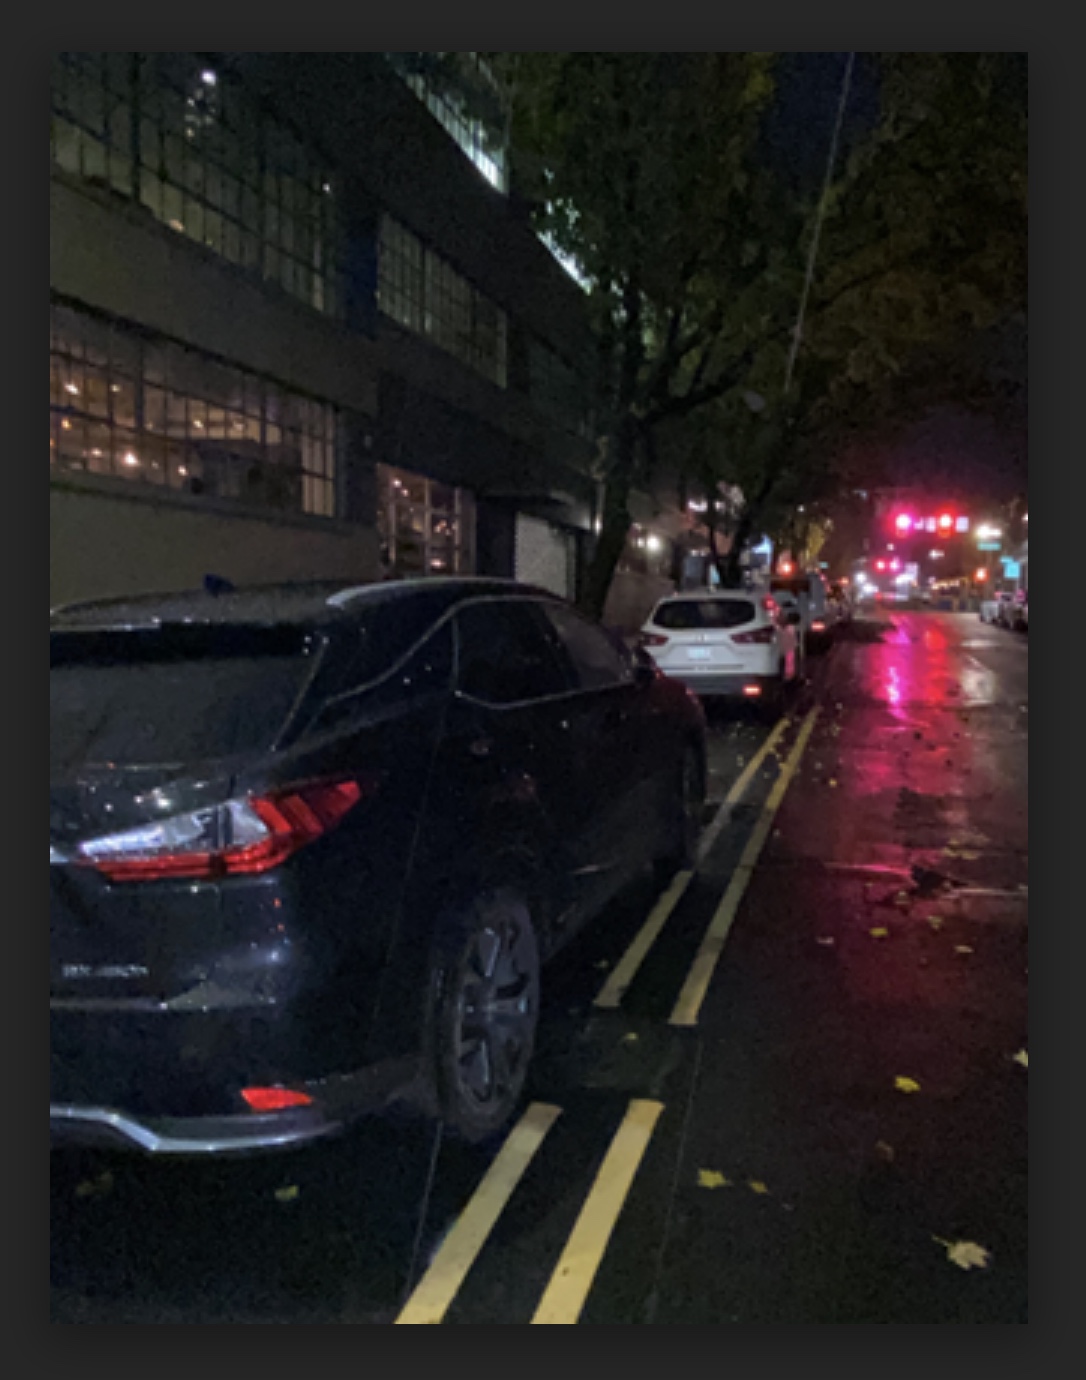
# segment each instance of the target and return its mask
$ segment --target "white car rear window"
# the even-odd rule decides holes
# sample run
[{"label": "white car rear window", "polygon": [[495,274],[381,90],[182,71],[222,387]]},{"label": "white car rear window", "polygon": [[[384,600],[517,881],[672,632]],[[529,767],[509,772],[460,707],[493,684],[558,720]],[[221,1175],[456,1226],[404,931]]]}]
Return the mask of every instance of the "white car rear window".
[{"label": "white car rear window", "polygon": [[659,606],[652,619],[656,625],[673,631],[738,627],[755,620],[758,606],[750,599],[691,598],[673,600]]}]

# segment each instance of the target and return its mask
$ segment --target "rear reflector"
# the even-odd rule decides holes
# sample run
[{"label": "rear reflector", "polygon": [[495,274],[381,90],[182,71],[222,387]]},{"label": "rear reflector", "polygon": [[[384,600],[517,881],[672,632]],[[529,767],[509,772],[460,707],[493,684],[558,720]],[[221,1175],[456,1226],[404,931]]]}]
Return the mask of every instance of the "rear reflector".
[{"label": "rear reflector", "polygon": [[254,1087],[243,1089],[240,1095],[251,1111],[259,1113],[268,1113],[313,1105],[313,1098],[306,1093],[283,1087]]},{"label": "rear reflector", "polygon": [[645,633],[641,635],[640,642],[643,647],[664,646],[669,640],[667,636],[655,633]]},{"label": "rear reflector", "polygon": [[757,684],[748,684],[743,687],[743,693],[746,697],[755,698],[760,697],[762,693],[762,687]]},{"label": "rear reflector", "polygon": [[116,883],[168,879],[208,879],[265,873],[280,865],[295,852],[329,832],[375,785],[351,779],[308,783],[294,788],[227,801],[223,804],[153,822],[128,831],[84,841],[75,850],[70,862],[94,868]]}]

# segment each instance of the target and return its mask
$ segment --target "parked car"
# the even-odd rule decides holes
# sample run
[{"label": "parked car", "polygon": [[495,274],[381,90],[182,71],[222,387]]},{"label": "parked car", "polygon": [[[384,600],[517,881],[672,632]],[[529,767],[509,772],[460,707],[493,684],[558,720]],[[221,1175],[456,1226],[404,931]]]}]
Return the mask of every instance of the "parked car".
[{"label": "parked car", "polygon": [[832,622],[838,626],[850,622],[854,616],[854,606],[852,593],[848,586],[839,582],[830,583],[828,591],[828,601],[832,616]]},{"label": "parked car", "polygon": [[1006,626],[1013,631],[1023,632],[1028,631],[1028,592],[1019,588],[1013,595],[1003,611],[1003,620]]},{"label": "parked car", "polygon": [[978,614],[981,622],[996,625],[1009,626],[1007,619],[1007,610],[1012,600],[1012,594],[1008,591],[992,591],[980,599]]},{"label": "parked car", "polygon": [[510,581],[433,579],[354,587],[314,584],[126,599],[73,606],[51,615],[50,911],[51,1141],[203,1155],[304,1144],[399,1101],[424,1109],[466,1140],[484,1139],[505,1125],[520,1101],[535,1038],[542,966],[651,860],[663,876],[690,860],[702,812],[706,778],[704,711],[695,697],[555,596]]},{"label": "parked car", "polygon": [[797,607],[786,611],[772,596],[746,591],[692,591],[669,596],[657,604],[641,629],[641,645],[661,670],[702,697],[742,698],[763,703],[770,712],[779,712],[788,690],[802,674],[801,616]]},{"label": "parked car", "polygon": [[823,650],[830,645],[840,609],[829,598],[828,582],[820,572],[812,570],[795,575],[772,575],[768,591],[779,602],[793,602],[800,612],[804,648],[813,652]]}]

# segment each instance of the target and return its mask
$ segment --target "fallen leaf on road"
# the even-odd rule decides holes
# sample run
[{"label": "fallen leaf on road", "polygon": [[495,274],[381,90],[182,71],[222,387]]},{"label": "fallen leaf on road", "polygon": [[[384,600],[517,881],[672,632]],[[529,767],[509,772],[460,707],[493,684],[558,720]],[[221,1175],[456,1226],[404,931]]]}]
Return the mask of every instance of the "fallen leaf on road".
[{"label": "fallen leaf on road", "polygon": [[973,954],[974,950],[971,946],[963,944],[955,945],[954,952],[958,954],[965,955]]},{"label": "fallen leaf on road", "polygon": [[832,778],[828,780],[828,784],[831,788],[835,788],[838,786],[838,782],[836,779]]},{"label": "fallen leaf on road", "polygon": [[748,1186],[755,1195],[764,1196],[769,1195],[770,1191],[768,1187],[763,1181],[755,1180],[748,1180]]},{"label": "fallen leaf on road", "polygon": [[928,917],[928,925],[935,931],[940,930],[945,922],[942,916],[933,915],[933,916]]},{"label": "fallen leaf on road", "polygon": [[639,1041],[639,1035],[633,1031],[623,1036],[621,1043],[624,1045],[631,1045]]},{"label": "fallen leaf on road", "polygon": [[889,1163],[893,1162],[895,1158],[895,1152],[892,1146],[884,1141],[880,1140],[875,1143],[875,1153],[878,1158],[883,1161]]},{"label": "fallen leaf on road", "polygon": [[105,1171],[94,1178],[81,1181],[75,1188],[75,1197],[84,1199],[106,1196],[112,1192],[114,1185],[114,1177],[109,1171]]},{"label": "fallen leaf on road", "polygon": [[834,937],[830,936],[821,936],[816,939],[816,941],[820,946],[831,947],[835,945],[836,941]]},{"label": "fallen leaf on road", "polygon": [[297,1200],[300,1195],[300,1188],[296,1185],[284,1185],[277,1188],[274,1194],[276,1201],[283,1203],[291,1202]]},{"label": "fallen leaf on road", "polygon": [[920,1084],[911,1078],[902,1076],[898,1076],[895,1080],[895,1087],[898,1091],[909,1094],[920,1091]]},{"label": "fallen leaf on road", "polygon": [[702,1169],[698,1171],[698,1184],[701,1188],[713,1190],[732,1186],[731,1181],[718,1171]]},{"label": "fallen leaf on road", "polygon": [[966,1271],[972,1268],[986,1268],[990,1261],[990,1252],[985,1248],[973,1242],[964,1241],[952,1242],[934,1236],[932,1240],[945,1248],[948,1260]]},{"label": "fallen leaf on road", "polygon": [[879,939],[885,938],[889,936],[889,930],[884,927],[874,927],[869,932],[871,937]]},{"label": "fallen leaf on road", "polygon": [[1026,1049],[1022,1049],[1013,1056],[1013,1061],[1025,1068],[1028,1068],[1028,1053]]},{"label": "fallen leaf on road", "polygon": [[962,860],[969,861],[978,860],[982,855],[978,852],[971,849],[948,846],[942,850],[944,856],[957,858]]},{"label": "fallen leaf on road", "polygon": [[596,970],[603,971],[607,970],[611,967],[610,960],[603,959],[594,964]]},{"label": "fallen leaf on road", "polygon": [[900,906],[908,906],[911,901],[909,893],[905,891],[898,891],[893,898],[894,903]]}]

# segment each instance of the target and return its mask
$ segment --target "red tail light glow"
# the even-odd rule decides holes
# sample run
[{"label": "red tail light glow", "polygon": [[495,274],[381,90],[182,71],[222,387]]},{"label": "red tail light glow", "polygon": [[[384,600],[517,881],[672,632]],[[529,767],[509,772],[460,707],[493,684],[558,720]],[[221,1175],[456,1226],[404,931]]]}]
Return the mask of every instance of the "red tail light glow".
[{"label": "red tail light glow", "polygon": [[238,799],[185,815],[174,816],[127,831],[86,841],[77,847],[71,862],[94,868],[115,883],[169,879],[212,879],[237,875],[257,875],[272,870],[303,847],[330,831],[368,793],[358,779],[313,783],[283,791]]},{"label": "red tail light glow", "polygon": [[749,698],[756,698],[761,696],[762,692],[762,687],[757,684],[748,684],[743,687],[743,695]]},{"label": "red tail light glow", "polygon": [[743,645],[754,645],[771,644],[775,639],[776,631],[772,624],[756,630],[744,633],[733,634],[732,639],[735,643]]},{"label": "red tail light glow", "polygon": [[657,647],[666,645],[669,640],[667,636],[656,633],[643,633],[640,640],[643,647]]},{"label": "red tail light glow", "polygon": [[826,623],[822,620],[814,620],[811,625],[811,632],[822,632],[826,630]]},{"label": "red tail light glow", "polygon": [[252,1087],[243,1089],[241,1093],[242,1098],[251,1111],[258,1113],[268,1113],[313,1105],[313,1098],[306,1093],[283,1087],[273,1086],[271,1087]]}]

